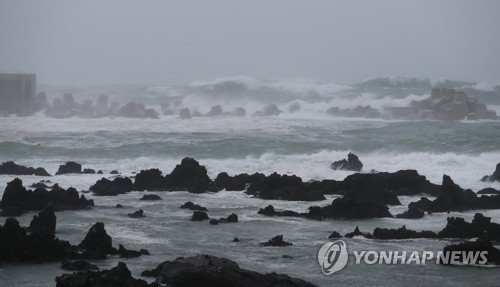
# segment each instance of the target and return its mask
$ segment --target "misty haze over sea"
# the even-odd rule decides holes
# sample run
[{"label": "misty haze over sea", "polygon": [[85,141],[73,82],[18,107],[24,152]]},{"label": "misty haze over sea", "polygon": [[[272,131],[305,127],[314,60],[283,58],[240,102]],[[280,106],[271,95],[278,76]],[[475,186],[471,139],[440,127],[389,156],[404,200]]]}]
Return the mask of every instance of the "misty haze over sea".
[{"label": "misty haze over sea", "polygon": [[[500,57],[499,4],[495,1],[316,1],[140,1],[0,1],[0,286],[98,286],[227,286],[302,286],[494,286],[500,279]],[[464,262],[455,266],[434,263],[388,264],[356,264],[355,251],[441,252],[450,251],[488,251],[487,263]],[[325,263],[339,263],[339,253],[320,254],[330,242],[347,244],[347,266],[334,274],[325,274]],[[290,275],[294,280],[273,273]]]}]

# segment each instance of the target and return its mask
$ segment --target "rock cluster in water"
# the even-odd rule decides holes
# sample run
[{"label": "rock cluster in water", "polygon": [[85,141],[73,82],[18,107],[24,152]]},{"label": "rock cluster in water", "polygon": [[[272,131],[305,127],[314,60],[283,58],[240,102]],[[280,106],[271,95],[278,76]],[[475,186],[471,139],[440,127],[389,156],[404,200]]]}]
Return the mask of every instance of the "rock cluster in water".
[{"label": "rock cluster in water", "polygon": [[48,191],[42,188],[38,188],[33,191],[31,190],[26,190],[20,179],[17,178],[7,184],[0,203],[0,207],[2,210],[2,214],[8,216],[16,216],[28,211],[36,211],[41,210],[49,205],[56,210],[72,210],[87,209],[95,205],[94,204],[93,200],[86,199],[84,195],[80,196],[76,189],[70,187],[66,190],[58,187],[53,187],[52,190]]}]

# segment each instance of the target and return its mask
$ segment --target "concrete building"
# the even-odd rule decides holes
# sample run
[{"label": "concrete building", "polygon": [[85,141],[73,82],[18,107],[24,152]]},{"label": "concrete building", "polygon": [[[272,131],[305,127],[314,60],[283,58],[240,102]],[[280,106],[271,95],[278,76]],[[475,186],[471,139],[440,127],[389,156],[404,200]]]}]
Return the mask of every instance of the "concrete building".
[{"label": "concrete building", "polygon": [[35,102],[36,90],[36,74],[4,74],[0,73],[0,112],[11,114],[13,113],[20,114],[26,114],[33,110],[33,106]]}]

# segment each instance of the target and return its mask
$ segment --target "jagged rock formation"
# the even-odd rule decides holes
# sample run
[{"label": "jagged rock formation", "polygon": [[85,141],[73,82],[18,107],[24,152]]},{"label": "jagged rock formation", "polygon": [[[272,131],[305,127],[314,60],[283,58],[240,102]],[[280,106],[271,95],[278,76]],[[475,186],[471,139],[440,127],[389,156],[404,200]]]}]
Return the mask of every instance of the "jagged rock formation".
[{"label": "jagged rock formation", "polygon": [[44,169],[40,167],[36,168],[31,167],[27,167],[20,165],[15,164],[13,161],[8,161],[1,164],[0,165],[0,174],[19,175],[27,175],[46,176],[50,176],[50,174]]},{"label": "jagged rock formation", "polygon": [[331,168],[335,170],[339,170],[337,169],[344,170],[356,171],[360,172],[363,167],[363,165],[359,159],[355,154],[349,153],[348,156],[347,160],[345,159],[341,159],[343,160],[336,161],[331,164]]},{"label": "jagged rock formation", "polygon": [[487,175],[482,178],[481,181],[500,181],[500,163],[498,163],[495,170],[493,174],[489,176]]},{"label": "jagged rock formation", "polygon": [[65,190],[55,185],[50,191],[40,188],[33,191],[27,189],[22,185],[22,181],[17,178],[7,184],[0,203],[0,208],[2,209],[2,213],[8,214],[13,211],[19,211],[16,213],[22,213],[28,211],[34,211],[41,210],[50,205],[55,211],[68,210],[74,210],[87,209],[95,205],[94,204],[93,200],[87,200],[84,195],[79,196],[78,192],[73,188],[69,188]]}]

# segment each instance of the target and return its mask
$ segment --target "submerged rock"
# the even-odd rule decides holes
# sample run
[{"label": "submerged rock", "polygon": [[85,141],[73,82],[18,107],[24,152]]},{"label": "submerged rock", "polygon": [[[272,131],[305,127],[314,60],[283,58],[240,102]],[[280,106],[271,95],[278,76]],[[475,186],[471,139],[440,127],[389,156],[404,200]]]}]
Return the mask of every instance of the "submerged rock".
[{"label": "submerged rock", "polygon": [[145,217],[144,212],[142,209],[140,209],[132,213],[128,214],[128,217],[133,218],[141,218]]},{"label": "submerged rock", "polygon": [[269,216],[284,216],[297,217],[306,216],[306,214],[300,213],[293,211],[288,210],[280,211],[276,211],[272,205],[268,205],[267,207],[263,208],[261,208],[258,212],[258,214]]},{"label": "submerged rock", "polygon": [[150,255],[150,254],[147,250],[143,249],[139,250],[140,251],[130,250],[126,249],[123,245],[119,244],[119,247],[117,253],[120,257],[121,258],[134,258],[139,257],[142,255]]},{"label": "submerged rock", "polygon": [[207,208],[204,207],[197,204],[195,204],[192,202],[189,201],[180,206],[180,208],[187,209],[195,211],[208,211]]},{"label": "submerged rock", "polygon": [[19,175],[27,175],[46,176],[50,176],[50,174],[44,169],[40,167],[36,168],[31,167],[27,167],[20,165],[15,164],[13,161],[8,161],[1,164],[0,165],[0,174]]},{"label": "submerged rock", "polygon": [[289,242],[283,240],[283,235],[278,235],[274,237],[266,242],[260,243],[260,245],[265,246],[282,247],[286,246],[290,246],[293,244]]},{"label": "submerged rock", "polygon": [[341,169],[340,170],[360,171],[363,167],[363,165],[359,159],[355,154],[349,153],[348,156],[347,160],[345,159],[340,160],[335,162],[331,164],[331,168],[335,170]]},{"label": "submerged rock", "polygon": [[226,218],[220,218],[219,220],[215,219],[210,219],[209,223],[212,225],[217,225],[221,223],[223,224],[226,223],[237,223],[238,221],[238,216],[235,214],[233,213]]},{"label": "submerged rock", "polygon": [[151,201],[161,200],[163,199],[159,196],[155,194],[146,194],[141,198],[140,199],[140,200]]},{"label": "submerged rock", "polygon": [[194,211],[192,216],[191,221],[199,221],[208,220],[209,218],[207,213],[202,211]]},{"label": "submerged rock", "polygon": [[157,284],[162,284],[166,286],[182,286],[186,287],[191,286],[219,287],[228,286],[251,287],[261,286],[264,287],[278,286],[283,287],[313,287],[311,283],[282,274],[271,273],[267,274],[263,274],[240,268],[237,263],[228,259],[207,255],[200,255],[185,258],[181,257],[171,261],[166,261],[161,264],[161,269],[155,282]]},{"label": "submerged rock", "polygon": [[342,237],[338,232],[334,231],[327,237],[330,239],[340,238]]}]

